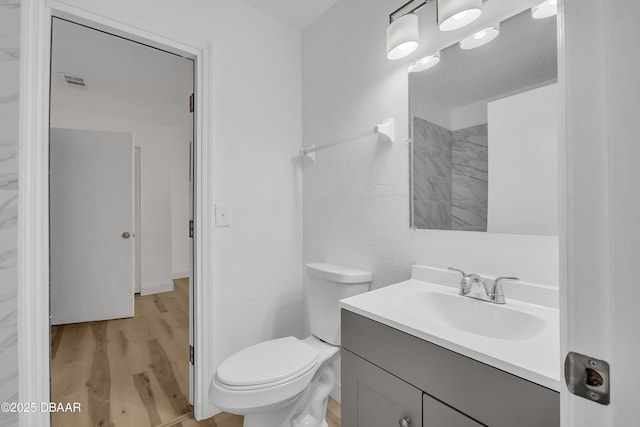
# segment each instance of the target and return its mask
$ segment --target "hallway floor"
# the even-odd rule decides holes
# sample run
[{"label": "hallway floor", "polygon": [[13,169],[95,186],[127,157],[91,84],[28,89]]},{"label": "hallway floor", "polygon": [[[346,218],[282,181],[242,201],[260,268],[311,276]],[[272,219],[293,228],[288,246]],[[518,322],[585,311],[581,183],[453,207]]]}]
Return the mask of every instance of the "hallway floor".
[{"label": "hallway floor", "polygon": [[[51,331],[51,390],[53,402],[81,404],[81,412],[52,413],[52,427],[121,426],[179,426],[242,427],[242,417],[224,413],[207,420],[198,422],[193,419],[192,408],[188,402],[188,279],[174,280],[174,292],[135,297],[135,318],[52,326]],[[331,399],[327,415],[329,427],[340,427],[340,405]]]}]

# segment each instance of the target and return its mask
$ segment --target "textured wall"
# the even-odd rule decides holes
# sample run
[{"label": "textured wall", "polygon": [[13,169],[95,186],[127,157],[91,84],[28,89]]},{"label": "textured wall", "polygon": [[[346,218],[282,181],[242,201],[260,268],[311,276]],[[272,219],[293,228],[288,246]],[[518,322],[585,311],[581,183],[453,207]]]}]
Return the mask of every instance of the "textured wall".
[{"label": "textured wall", "polygon": [[[18,206],[18,127],[19,75],[19,39],[20,5],[19,0],[0,0],[0,402],[17,401],[18,397],[17,316],[17,228]],[[0,412],[0,425],[7,426],[17,425],[18,420],[17,415]]]}]

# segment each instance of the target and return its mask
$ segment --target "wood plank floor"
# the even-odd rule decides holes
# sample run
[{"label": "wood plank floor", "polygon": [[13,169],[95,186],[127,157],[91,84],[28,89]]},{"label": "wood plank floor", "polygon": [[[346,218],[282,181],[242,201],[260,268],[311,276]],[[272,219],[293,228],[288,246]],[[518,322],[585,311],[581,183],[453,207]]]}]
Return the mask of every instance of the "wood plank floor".
[{"label": "wood plank floor", "polygon": [[[135,318],[54,326],[51,329],[51,380],[52,402],[77,402],[81,403],[81,412],[52,413],[52,427],[60,427],[181,426],[242,427],[242,416],[223,413],[204,421],[195,421],[188,397],[188,279],[174,280],[174,292],[135,297]],[[330,427],[340,427],[340,405],[331,398],[326,416]]]}]

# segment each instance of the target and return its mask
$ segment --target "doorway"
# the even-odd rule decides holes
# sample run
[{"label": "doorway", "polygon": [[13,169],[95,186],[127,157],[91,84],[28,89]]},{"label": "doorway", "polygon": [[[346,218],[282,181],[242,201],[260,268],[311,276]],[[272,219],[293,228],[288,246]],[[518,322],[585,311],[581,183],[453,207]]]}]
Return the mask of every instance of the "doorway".
[{"label": "doorway", "polygon": [[[131,157],[121,167],[132,172],[134,168],[133,146],[138,147],[139,180],[140,225],[134,228],[134,202],[128,215],[132,227],[117,231],[117,241],[132,247],[124,267],[129,295],[133,304],[133,288],[136,272],[140,272],[140,296],[135,297],[135,312],[132,319],[106,320],[131,316],[126,314],[82,318],[85,324],[64,322],[52,332],[51,361],[65,353],[65,343],[70,347],[66,353],[64,367],[75,366],[73,372],[53,371],[60,366],[52,362],[52,399],[59,401],[85,399],[90,422],[112,422],[125,415],[147,418],[152,425],[164,423],[185,414],[193,395],[193,378],[189,347],[193,344],[193,238],[187,234],[189,221],[193,218],[193,125],[194,61],[190,59],[102,31],[55,17],[52,24],[51,111],[50,154],[55,155],[54,127],[77,133],[93,132],[102,135],[116,132],[129,134]],[[56,246],[56,223],[51,221],[50,245],[51,263],[56,259],[56,254],[68,252],[65,247]],[[78,245],[74,258],[82,265],[94,255]],[[87,288],[86,298],[97,295],[94,281],[84,277],[80,286]],[[51,315],[55,317],[56,277],[51,274]],[[91,301],[98,307],[111,306],[106,296]],[[134,174],[130,173],[129,200],[134,200]],[[107,181],[93,192],[102,195],[111,182]],[[53,215],[56,194],[50,191],[50,204]],[[97,229],[107,228],[109,221],[92,225]],[[100,256],[103,261],[112,261],[115,253]],[[140,243],[140,256],[135,256],[134,243]],[[75,161],[86,161],[90,153],[85,153]],[[70,292],[66,300],[78,297],[78,292]],[[153,410],[158,407],[169,408],[173,411]],[[75,279],[72,272],[64,282]],[[72,163],[65,166],[77,173]],[[153,397],[166,400],[164,406]],[[59,388],[56,380],[65,382]],[[76,181],[85,181],[76,174]],[[66,217],[75,212],[67,210]],[[83,203],[81,196],[75,203]]]}]

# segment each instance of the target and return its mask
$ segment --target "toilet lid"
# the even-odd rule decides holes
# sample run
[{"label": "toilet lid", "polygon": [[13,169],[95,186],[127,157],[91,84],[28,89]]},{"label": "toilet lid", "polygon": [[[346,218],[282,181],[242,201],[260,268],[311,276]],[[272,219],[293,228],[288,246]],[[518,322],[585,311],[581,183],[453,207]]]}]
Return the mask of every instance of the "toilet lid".
[{"label": "toilet lid", "polygon": [[227,359],[217,368],[216,376],[219,382],[232,386],[241,386],[262,385],[276,382],[301,375],[313,367],[318,357],[317,352],[310,346],[294,337],[286,337],[267,341],[245,348]]}]

